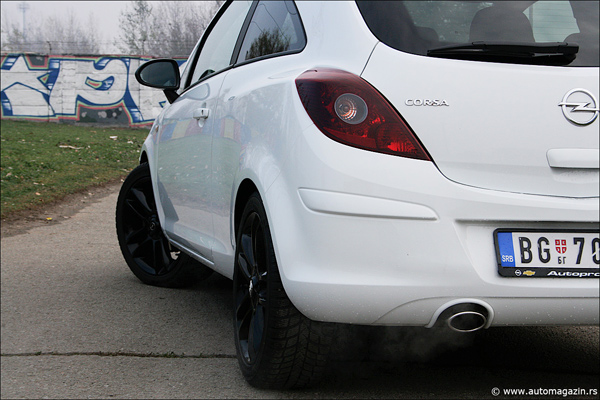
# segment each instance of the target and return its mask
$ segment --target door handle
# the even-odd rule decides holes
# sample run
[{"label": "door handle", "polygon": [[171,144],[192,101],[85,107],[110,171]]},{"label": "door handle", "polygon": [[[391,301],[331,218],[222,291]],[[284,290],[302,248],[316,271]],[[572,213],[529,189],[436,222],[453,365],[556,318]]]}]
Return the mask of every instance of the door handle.
[{"label": "door handle", "polygon": [[207,108],[199,108],[193,111],[193,118],[197,120],[206,119],[209,117],[209,109]]}]

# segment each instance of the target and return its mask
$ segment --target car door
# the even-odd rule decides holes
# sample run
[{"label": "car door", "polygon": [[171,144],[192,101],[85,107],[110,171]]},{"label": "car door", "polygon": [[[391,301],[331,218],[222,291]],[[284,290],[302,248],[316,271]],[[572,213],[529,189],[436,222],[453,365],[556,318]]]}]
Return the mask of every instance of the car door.
[{"label": "car door", "polygon": [[213,138],[220,127],[220,122],[215,115],[220,87],[232,63],[232,55],[241,29],[251,5],[251,1],[235,1],[228,4],[221,10],[203,37],[198,49],[191,59],[190,72],[186,74],[185,88],[178,99],[165,110],[157,141],[157,182],[160,199],[164,212],[163,226],[166,234],[181,247],[186,249],[212,265],[213,220],[211,206],[214,193],[211,186],[212,157],[211,150]]},{"label": "car door", "polygon": [[[234,67],[226,76],[219,95],[220,99],[217,111],[221,124],[212,141],[213,173],[214,244],[213,255],[217,263],[233,267],[234,235],[232,221],[234,194],[243,176],[249,177],[263,190],[278,175],[279,167],[284,161],[286,154],[282,138],[289,130],[290,125],[294,126],[298,123],[290,120],[295,114],[286,111],[291,99],[297,96],[289,71],[294,71],[302,67],[298,57],[306,44],[306,37],[298,11],[292,1],[269,1],[256,1],[244,35],[240,40]],[[241,170],[251,174],[241,176]]]}]

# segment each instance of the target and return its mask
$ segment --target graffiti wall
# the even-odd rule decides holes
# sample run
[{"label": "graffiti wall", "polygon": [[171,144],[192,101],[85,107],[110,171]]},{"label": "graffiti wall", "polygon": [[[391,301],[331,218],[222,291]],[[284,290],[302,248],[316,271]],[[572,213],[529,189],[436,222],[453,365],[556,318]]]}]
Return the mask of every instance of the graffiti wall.
[{"label": "graffiti wall", "polygon": [[[166,101],[162,91],[141,86],[136,80],[134,75],[137,67],[150,59],[130,56],[82,56],[19,54],[1,54],[1,118],[64,122],[82,122],[112,125],[126,125],[137,127],[150,125],[160,112]],[[186,60],[178,60],[179,64],[183,64]]]}]

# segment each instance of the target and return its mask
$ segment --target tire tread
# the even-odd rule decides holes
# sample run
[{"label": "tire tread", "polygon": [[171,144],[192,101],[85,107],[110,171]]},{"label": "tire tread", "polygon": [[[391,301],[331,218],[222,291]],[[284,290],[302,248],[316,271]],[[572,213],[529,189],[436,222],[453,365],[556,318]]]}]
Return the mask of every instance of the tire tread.
[{"label": "tire tread", "polygon": [[[285,292],[277,266],[276,261],[274,266],[269,271],[270,296],[269,300],[269,321],[266,327],[266,331],[264,351],[258,365],[253,368],[246,364],[238,350],[238,358],[242,372],[250,384],[256,387],[268,389],[279,389],[302,388],[313,386],[318,383],[324,374],[333,339],[335,335],[335,325],[313,321],[304,316],[292,303]],[[265,222],[269,243],[269,256],[271,260],[275,260],[275,255],[268,227],[268,222]],[[248,204],[262,208],[262,203],[257,193],[250,197]]]}]

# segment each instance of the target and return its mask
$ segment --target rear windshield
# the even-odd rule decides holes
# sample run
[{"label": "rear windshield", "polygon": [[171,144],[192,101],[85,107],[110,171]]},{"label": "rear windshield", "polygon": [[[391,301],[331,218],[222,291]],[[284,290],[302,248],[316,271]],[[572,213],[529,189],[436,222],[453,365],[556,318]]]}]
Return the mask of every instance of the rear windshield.
[{"label": "rear windshield", "polygon": [[599,1],[593,1],[469,1],[421,1],[357,1],[361,14],[372,32],[382,42],[395,49],[418,55],[484,61],[576,66],[599,66]]}]

